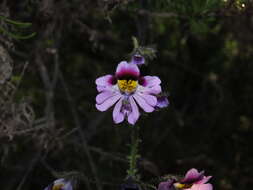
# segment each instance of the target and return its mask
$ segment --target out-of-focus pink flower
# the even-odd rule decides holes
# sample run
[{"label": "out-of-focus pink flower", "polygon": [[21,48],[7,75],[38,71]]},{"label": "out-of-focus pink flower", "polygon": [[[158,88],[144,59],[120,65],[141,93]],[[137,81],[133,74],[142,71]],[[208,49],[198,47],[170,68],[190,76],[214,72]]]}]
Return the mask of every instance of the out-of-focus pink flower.
[{"label": "out-of-focus pink flower", "polygon": [[54,182],[44,189],[45,190],[73,190],[73,188],[71,182],[62,178],[55,180]]},{"label": "out-of-focus pink flower", "polygon": [[96,108],[100,111],[105,111],[114,105],[113,114],[113,119],[116,124],[121,123],[126,117],[130,124],[134,125],[139,118],[140,114],[138,106],[144,111],[149,113],[154,111],[157,104],[157,99],[156,95],[161,94],[161,85],[160,87],[161,80],[156,76],[146,76],[142,77],[139,70],[138,66],[132,62],[128,63],[125,61],[123,61],[118,64],[115,75],[107,75],[100,77],[96,80],[97,89],[99,93],[96,97]]},{"label": "out-of-focus pink flower", "polygon": [[194,168],[188,171],[183,179],[176,183],[174,183],[174,187],[178,188],[176,189],[193,190],[211,190],[213,189],[212,184],[208,183],[207,183],[212,176],[204,176],[204,171],[198,172],[198,170]]},{"label": "out-of-focus pink flower", "polygon": [[174,188],[173,183],[176,181],[171,179],[170,180],[163,182],[160,183],[158,187],[158,190],[174,190]]},{"label": "out-of-focus pink flower", "polygon": [[204,176],[204,171],[198,172],[198,170],[193,168],[188,171],[183,179],[178,181],[179,180],[171,179],[170,180],[163,182],[161,182],[158,187],[158,190],[199,190],[211,190],[213,189],[212,184],[208,183],[207,183],[212,176]]}]

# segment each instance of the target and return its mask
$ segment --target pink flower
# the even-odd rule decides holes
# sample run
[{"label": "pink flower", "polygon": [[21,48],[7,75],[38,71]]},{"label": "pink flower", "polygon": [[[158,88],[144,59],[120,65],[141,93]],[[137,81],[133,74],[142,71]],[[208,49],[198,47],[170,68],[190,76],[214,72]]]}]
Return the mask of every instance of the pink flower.
[{"label": "pink flower", "polygon": [[154,111],[157,104],[157,99],[156,95],[161,93],[160,79],[156,76],[140,76],[140,72],[138,66],[132,62],[128,63],[125,61],[123,61],[118,64],[115,75],[107,75],[100,77],[96,80],[97,89],[99,93],[96,97],[96,108],[100,111],[105,111],[114,105],[113,114],[113,119],[116,124],[123,122],[126,117],[130,124],[134,125],[139,118],[140,114],[138,106],[144,111],[149,113]]},{"label": "pink flower", "polygon": [[208,183],[207,183],[212,176],[204,176],[204,171],[198,172],[198,170],[193,168],[188,171],[185,176],[180,182],[174,183],[174,187],[178,188],[176,189],[193,190],[211,190],[213,189],[212,184]]},{"label": "pink flower", "polygon": [[176,180],[169,179],[168,181],[162,182],[159,184],[158,189],[159,190],[174,190],[173,184],[175,181]]},{"label": "pink flower", "polygon": [[188,171],[183,179],[179,181],[174,179],[170,179],[167,181],[159,183],[158,190],[176,190],[174,189],[181,190],[211,190],[213,189],[212,184],[208,183],[207,183],[212,176],[204,176],[204,171],[198,172],[199,171],[193,168]]}]

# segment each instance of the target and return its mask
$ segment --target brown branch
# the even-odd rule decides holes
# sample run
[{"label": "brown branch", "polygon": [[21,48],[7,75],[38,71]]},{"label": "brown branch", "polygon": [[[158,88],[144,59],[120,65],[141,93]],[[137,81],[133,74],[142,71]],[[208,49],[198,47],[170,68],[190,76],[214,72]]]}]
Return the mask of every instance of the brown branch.
[{"label": "brown branch", "polygon": [[43,82],[46,94],[46,103],[45,114],[47,118],[47,122],[48,126],[53,127],[54,125],[54,109],[53,105],[54,95],[54,89],[52,85],[52,83],[50,79],[49,74],[45,65],[42,60],[41,55],[40,57],[40,52],[38,49],[36,53],[36,58],[35,60],[38,67],[41,78]]}]

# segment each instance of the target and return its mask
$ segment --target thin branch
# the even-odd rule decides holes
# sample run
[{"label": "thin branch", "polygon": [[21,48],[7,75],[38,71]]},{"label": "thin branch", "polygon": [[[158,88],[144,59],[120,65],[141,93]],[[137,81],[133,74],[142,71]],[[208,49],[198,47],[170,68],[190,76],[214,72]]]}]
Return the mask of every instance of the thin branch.
[{"label": "thin branch", "polygon": [[70,109],[74,118],[74,120],[75,124],[78,129],[79,134],[81,138],[84,150],[87,156],[89,163],[91,167],[91,170],[94,176],[96,182],[96,186],[98,190],[102,190],[102,186],[98,177],[96,166],[94,163],[93,159],[90,153],[85,135],[84,136],[83,132],[81,128],[81,125],[78,114],[75,108],[77,108],[76,107],[65,81],[61,72],[59,72],[59,77],[62,85],[67,97],[69,103]]},{"label": "thin branch", "polygon": [[54,54],[54,72],[52,82],[52,88],[55,88],[58,78],[59,72],[59,56],[57,50],[58,49],[54,49],[52,50]]},{"label": "thin branch", "polygon": [[122,157],[115,155],[116,154],[106,152],[99,148],[95,147],[89,146],[89,150],[90,150],[103,156],[108,157],[106,158],[121,162],[128,164],[128,160]]},{"label": "thin branch", "polygon": [[41,59],[39,52],[37,52],[36,55],[36,63],[37,63],[40,74],[41,77],[45,88],[46,94],[46,103],[45,114],[47,118],[47,122],[48,126],[54,126],[54,111],[53,104],[54,94],[50,79],[49,74],[46,67]]},{"label": "thin branch", "polygon": [[12,95],[12,99],[13,97],[16,93],[21,83],[24,76],[26,70],[29,64],[29,63],[30,62],[26,61],[24,66],[20,75],[20,79],[17,84],[16,87],[17,88],[13,91]]},{"label": "thin branch", "polygon": [[40,150],[33,159],[30,163],[30,165],[28,169],[22,179],[17,188],[17,190],[21,190],[27,179],[29,175],[33,170],[39,160],[41,156],[42,150]]}]

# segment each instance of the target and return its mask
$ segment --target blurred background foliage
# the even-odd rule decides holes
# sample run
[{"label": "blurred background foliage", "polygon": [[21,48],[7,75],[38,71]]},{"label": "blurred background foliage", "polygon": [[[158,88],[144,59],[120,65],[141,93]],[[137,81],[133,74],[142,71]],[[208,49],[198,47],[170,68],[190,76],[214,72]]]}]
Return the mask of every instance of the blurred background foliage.
[{"label": "blurred background foliage", "polygon": [[139,167],[143,182],[157,184],[153,179],[169,174],[182,174],[190,168],[205,169],[208,175],[213,175],[212,182],[216,189],[228,190],[235,189],[245,190],[252,186],[253,168],[252,156],[253,74],[252,56],[253,50],[253,3],[249,0],[114,0],[30,0],[16,1],[2,0],[0,4],[0,108],[0,148],[1,158],[0,167],[1,187],[5,190],[18,189],[42,189],[58,177],[73,177],[79,181],[76,189],[118,189],[126,174],[127,165],[126,156],[130,139],[130,131],[126,124],[118,125],[113,124],[111,112],[101,113],[95,109],[95,97],[97,93],[94,82],[97,77],[114,72],[117,64],[122,60],[129,60],[133,46],[131,38],[136,35],[141,45],[155,48],[157,52],[156,58],[148,61],[148,67],[141,67],[143,75],[156,75],[161,78],[163,90],[169,94],[170,106],[166,109],[142,116],[138,123],[142,140]]}]

